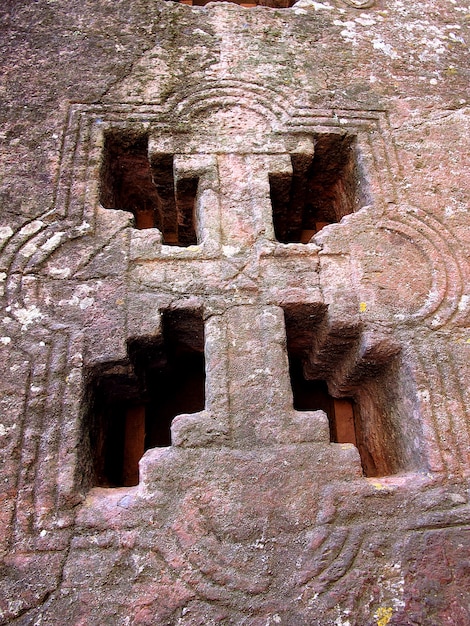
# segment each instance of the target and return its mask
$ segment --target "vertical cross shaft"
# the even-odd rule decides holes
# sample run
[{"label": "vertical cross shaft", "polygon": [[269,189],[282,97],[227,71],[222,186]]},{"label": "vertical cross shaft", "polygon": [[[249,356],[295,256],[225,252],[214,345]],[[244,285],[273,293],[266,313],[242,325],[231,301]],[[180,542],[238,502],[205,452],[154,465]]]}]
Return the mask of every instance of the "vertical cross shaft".
[{"label": "vertical cross shaft", "polygon": [[[220,420],[221,414],[225,415],[227,435],[236,447],[249,447],[283,440],[294,415],[285,340],[284,314],[281,307],[264,301],[262,267],[257,245],[273,237],[269,176],[269,172],[292,171],[288,154],[272,155],[251,155],[219,154],[217,160],[216,194],[218,198],[220,229],[219,268],[222,273],[235,272],[230,291],[220,301],[217,314],[206,322],[207,409]],[[317,433],[308,435],[322,439],[327,436],[324,423],[320,418],[316,425]],[[176,442],[181,440],[180,419],[173,428]],[[201,184],[207,183],[202,175]],[[222,386],[225,393],[219,393]]]}]

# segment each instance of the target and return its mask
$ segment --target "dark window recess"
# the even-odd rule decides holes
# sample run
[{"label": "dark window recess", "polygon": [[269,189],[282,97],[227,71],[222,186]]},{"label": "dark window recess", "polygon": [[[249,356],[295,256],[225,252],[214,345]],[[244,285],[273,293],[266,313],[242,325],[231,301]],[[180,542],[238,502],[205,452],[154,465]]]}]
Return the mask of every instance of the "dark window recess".
[{"label": "dark window recess", "polygon": [[197,244],[195,220],[195,202],[198,184],[198,178],[181,178],[175,183],[172,154],[156,154],[150,164],[148,153],[148,134],[111,131],[105,135],[104,150],[101,171],[100,203],[106,208],[124,210],[134,214],[136,229],[157,228],[162,232],[164,245],[188,246]]},{"label": "dark window recess", "polygon": [[85,433],[86,447],[89,451],[88,481],[97,486],[130,486],[138,484],[138,463],[146,449],[157,447],[169,446],[171,442],[170,427],[173,419],[177,414],[198,412],[204,408],[205,400],[204,326],[200,311],[181,310],[164,312],[163,317],[163,332],[160,338],[137,338],[128,343],[128,361],[100,364],[88,372],[85,406]]},{"label": "dark window recess", "polygon": [[[257,6],[261,6],[273,8],[288,8],[293,6],[296,0],[260,0],[246,1],[240,0],[229,0],[230,2],[246,8],[252,8]],[[214,1],[217,2],[228,1],[226,0],[169,0],[174,1],[191,6],[204,6],[210,2]]]},{"label": "dark window recess", "polygon": [[270,174],[270,191],[273,213],[274,232],[277,240],[282,243],[308,243],[312,236],[326,225],[339,222],[342,217],[355,211],[364,203],[356,160],[355,137],[345,133],[329,133],[316,135],[313,158],[305,154],[297,154],[291,155],[293,174],[289,176],[285,174]]},{"label": "dark window recess", "polygon": [[299,358],[291,357],[289,361],[291,382],[295,409],[301,411],[323,410],[328,418],[330,430],[330,441],[338,443],[350,443],[357,445],[354,413],[355,409],[353,400],[349,398],[335,398],[329,394],[326,382],[322,380],[306,380],[303,375],[302,368],[302,363]]},{"label": "dark window recess", "polygon": [[325,306],[296,305],[285,309],[286,337],[294,406],[296,410],[322,410],[328,415],[331,442],[356,444],[360,454],[364,473],[367,477],[384,475],[426,467],[426,463],[419,445],[422,437],[417,418],[418,406],[416,392],[410,376],[404,371],[399,354],[393,346],[388,349],[364,351],[362,344],[362,332],[361,327],[347,324],[330,327]]}]

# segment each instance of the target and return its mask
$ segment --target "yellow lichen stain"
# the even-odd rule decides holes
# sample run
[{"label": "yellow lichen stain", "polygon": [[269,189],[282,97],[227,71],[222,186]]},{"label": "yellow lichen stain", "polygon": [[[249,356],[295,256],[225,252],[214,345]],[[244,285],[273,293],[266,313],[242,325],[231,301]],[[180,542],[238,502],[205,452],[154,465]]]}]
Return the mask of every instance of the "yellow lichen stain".
[{"label": "yellow lichen stain", "polygon": [[367,303],[365,302],[360,302],[359,307],[360,312],[362,313],[367,311]]},{"label": "yellow lichen stain", "polygon": [[378,481],[373,481],[372,479],[371,483],[374,487],[374,488],[378,490],[382,490],[386,488],[386,486],[382,484],[382,483]]},{"label": "yellow lichen stain", "polygon": [[470,344],[470,338],[469,338],[465,340],[466,345],[467,344]]},{"label": "yellow lichen stain", "polygon": [[391,607],[380,607],[377,611],[375,616],[377,620],[377,626],[387,626],[391,619],[392,618],[393,610]]},{"label": "yellow lichen stain", "polygon": [[122,305],[124,304],[124,300],[120,299],[118,299],[117,301],[116,299],[116,304],[118,305]]}]

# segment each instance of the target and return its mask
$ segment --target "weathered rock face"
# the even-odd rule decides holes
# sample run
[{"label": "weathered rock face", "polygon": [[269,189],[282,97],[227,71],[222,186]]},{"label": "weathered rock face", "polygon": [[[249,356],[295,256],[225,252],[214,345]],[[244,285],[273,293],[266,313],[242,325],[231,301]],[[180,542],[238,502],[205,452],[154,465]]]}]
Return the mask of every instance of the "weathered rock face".
[{"label": "weathered rock face", "polygon": [[0,547],[3,559],[0,623],[22,625],[234,625],[267,626],[462,625],[470,623],[470,534],[469,261],[468,172],[469,136],[467,31],[470,9],[466,0],[407,2],[396,0],[301,0],[291,8],[246,7],[226,3],[192,6],[156,0],[97,2],[41,0],[30,4],[7,2],[1,7],[3,82],[1,170],[1,406],[2,478]]}]

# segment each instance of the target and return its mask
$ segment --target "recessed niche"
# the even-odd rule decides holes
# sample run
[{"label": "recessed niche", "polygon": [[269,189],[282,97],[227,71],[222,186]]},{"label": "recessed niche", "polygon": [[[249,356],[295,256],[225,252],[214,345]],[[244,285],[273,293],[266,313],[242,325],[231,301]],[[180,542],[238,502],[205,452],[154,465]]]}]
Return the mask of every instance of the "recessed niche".
[{"label": "recessed niche", "polygon": [[275,236],[280,243],[308,243],[313,236],[326,225],[339,222],[345,215],[352,213],[362,205],[361,188],[356,156],[356,141],[353,135],[341,132],[319,134],[315,137],[313,157],[307,154],[291,154],[292,176],[285,173],[270,174],[270,190]]},{"label": "recessed niche", "polygon": [[412,378],[405,369],[396,346],[382,343],[380,347],[366,346],[362,329],[359,325],[342,324],[329,325],[327,308],[322,306],[296,305],[285,309],[286,338],[294,406],[296,410],[323,410],[328,417],[330,428],[330,441],[355,444],[360,453],[364,474],[368,476],[378,476],[427,467],[419,442],[423,440],[418,418],[418,401]]},{"label": "recessed niche", "polygon": [[86,383],[85,408],[85,446],[89,455],[88,481],[97,486],[112,487],[137,485],[139,480],[138,463],[146,449],[171,445],[170,429],[173,418],[178,414],[199,412],[205,407],[204,327],[200,311],[180,310],[164,312],[162,318],[162,335],[157,337],[146,337],[133,339],[128,344],[128,357],[125,361],[99,364],[88,371]]},{"label": "recessed niche", "polygon": [[292,355],[289,360],[289,368],[293,394],[294,406],[295,410],[304,411],[321,410],[325,412],[328,418],[330,430],[330,441],[340,443],[351,443],[357,446],[355,419],[355,402],[349,398],[334,398],[328,391],[327,383],[322,380],[311,380],[305,379],[302,369],[302,361]]},{"label": "recessed niche", "polygon": [[158,228],[162,233],[163,243],[167,245],[187,246],[197,244],[197,238],[195,218],[195,203],[198,185],[198,178],[182,178],[175,183],[172,154],[159,154],[154,156],[151,163],[148,154],[148,134],[136,132],[111,130],[105,134],[101,173],[100,202],[106,208],[128,211],[134,215],[136,229]]},{"label": "recessed niche", "polygon": [[190,6],[204,6],[210,2],[215,2],[230,1],[230,2],[246,8],[252,8],[258,6],[262,6],[272,8],[287,8],[292,7],[297,0],[257,0],[253,1],[233,0],[171,0]]}]

